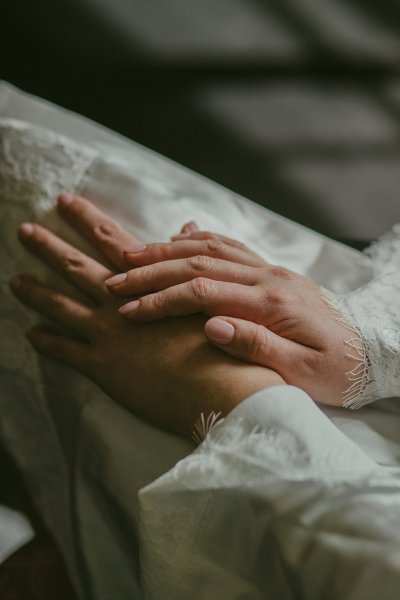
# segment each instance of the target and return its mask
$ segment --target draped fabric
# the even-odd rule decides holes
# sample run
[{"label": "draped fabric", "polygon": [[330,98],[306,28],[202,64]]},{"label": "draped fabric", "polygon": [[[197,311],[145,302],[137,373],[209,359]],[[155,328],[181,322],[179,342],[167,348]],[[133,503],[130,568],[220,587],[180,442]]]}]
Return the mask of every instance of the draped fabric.
[{"label": "draped fabric", "polygon": [[391,277],[376,257],[377,249],[366,256],[284,219],[84,119],[23,94],[4,84],[0,88],[0,209],[1,249],[0,436],[21,470],[32,495],[63,556],[78,597],[92,600],[136,598],[184,599],[210,597],[375,599],[385,584],[385,598],[397,598],[400,579],[399,529],[400,505],[400,413],[397,399],[379,401],[356,412],[335,408],[320,409],[302,390],[281,385],[255,394],[232,411],[223,423],[196,450],[192,443],[149,426],[121,408],[81,376],[34,355],[22,333],[38,319],[14,301],[5,282],[15,272],[30,272],[53,286],[62,283],[18,246],[14,231],[20,220],[37,219],[91,254],[93,250],[59,221],[54,209],[55,195],[64,190],[85,194],[144,241],[167,239],[186,221],[195,218],[201,226],[240,239],[270,261],[303,273],[334,293],[349,298],[372,285],[375,277]]}]

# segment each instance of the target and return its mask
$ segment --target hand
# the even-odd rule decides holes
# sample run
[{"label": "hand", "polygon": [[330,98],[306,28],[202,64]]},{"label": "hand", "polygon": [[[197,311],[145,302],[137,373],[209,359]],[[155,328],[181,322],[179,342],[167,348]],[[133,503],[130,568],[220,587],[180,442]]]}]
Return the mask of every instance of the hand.
[{"label": "hand", "polygon": [[341,323],[340,315],[336,314],[319,287],[306,278],[284,268],[270,265],[243,245],[228,238],[207,232],[199,232],[193,222],[184,227],[184,231],[167,244],[151,244],[134,252],[128,248],[124,255],[136,268],[106,282],[111,292],[117,296],[148,294],[123,306],[120,311],[130,322],[153,321],[167,317],[200,313],[213,317],[204,326],[209,341],[232,356],[274,369],[289,383],[304,389],[314,400],[326,404],[339,405],[361,392],[365,362],[363,345],[358,332]]},{"label": "hand", "polygon": [[[28,338],[36,350],[49,358],[76,369],[93,380],[115,400],[136,414],[153,423],[168,430],[190,435],[194,422],[202,412],[207,416],[211,411],[226,414],[237,404],[253,393],[263,388],[284,383],[281,377],[272,371],[241,362],[225,355],[207,343],[202,332],[203,318],[198,316],[129,327],[118,313],[119,300],[109,294],[104,282],[113,272],[95,260],[90,258],[38,224],[23,224],[19,230],[20,239],[24,246],[87,295],[87,303],[80,302],[57,291],[49,289],[28,276],[18,276],[9,282],[18,300],[71,331],[73,338],[36,327],[28,333]],[[139,242],[84,199],[66,195],[59,198],[59,213],[86,237],[120,270],[124,265],[122,245]]]}]

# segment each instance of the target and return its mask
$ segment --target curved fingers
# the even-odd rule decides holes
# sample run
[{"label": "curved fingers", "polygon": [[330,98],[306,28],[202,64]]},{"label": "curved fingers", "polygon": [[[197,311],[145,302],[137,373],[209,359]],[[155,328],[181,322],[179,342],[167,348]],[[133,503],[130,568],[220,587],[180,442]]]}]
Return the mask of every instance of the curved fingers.
[{"label": "curved fingers", "polygon": [[141,266],[169,260],[187,258],[198,255],[206,256],[255,267],[261,267],[267,264],[263,259],[236,241],[234,246],[217,237],[198,240],[194,240],[190,239],[164,243],[147,244],[144,248],[126,248],[125,253],[126,260],[136,266]]},{"label": "curved fingers", "polygon": [[124,256],[124,249],[134,244],[138,244],[139,240],[125,230],[115,221],[107,216],[89,201],[82,197],[64,193],[59,196],[58,201],[58,208],[61,216],[83,235],[90,242],[119,270],[125,270],[127,266]]},{"label": "curved fingers", "polygon": [[104,282],[112,273],[107,268],[63,240],[41,225],[29,223],[24,223],[19,228],[18,232],[20,240],[28,250],[32,252],[70,282],[97,300],[103,300],[107,297]]},{"label": "curved fingers", "polygon": [[16,276],[10,282],[10,286],[13,292],[22,303],[62,326],[66,327],[85,337],[90,338],[92,333],[96,328],[96,321],[93,309],[59,292],[46,287],[39,283],[31,277],[25,276]]},{"label": "curved fingers", "polygon": [[197,255],[189,258],[172,260],[136,268],[123,274],[118,274],[105,282],[109,290],[116,295],[131,295],[163,290],[169,287],[190,281],[198,277],[203,277],[224,282],[238,283],[251,286],[257,283],[257,270],[251,267],[218,259],[211,258],[207,256]]},{"label": "curved fingers", "polygon": [[181,316],[201,312],[210,316],[223,313],[241,317],[250,320],[257,320],[259,313],[259,305],[255,288],[239,284],[216,281],[207,278],[199,277],[188,282],[177,285],[156,293],[144,296],[139,299],[124,305],[119,310],[122,315],[132,321],[155,321],[166,317]]},{"label": "curved fingers", "polygon": [[94,355],[90,350],[90,346],[85,342],[80,342],[61,335],[50,332],[40,327],[35,327],[28,331],[26,336],[36,351],[53,360],[78,371],[89,377],[93,376],[95,372],[95,362],[93,359]]},{"label": "curved fingers", "polygon": [[262,325],[242,319],[222,316],[209,319],[205,325],[205,334],[210,341],[228,354],[245,361],[268,367],[274,370],[288,383],[301,387],[310,393],[311,386],[307,384],[316,375],[313,368],[317,363],[320,355],[318,351],[280,336]]}]

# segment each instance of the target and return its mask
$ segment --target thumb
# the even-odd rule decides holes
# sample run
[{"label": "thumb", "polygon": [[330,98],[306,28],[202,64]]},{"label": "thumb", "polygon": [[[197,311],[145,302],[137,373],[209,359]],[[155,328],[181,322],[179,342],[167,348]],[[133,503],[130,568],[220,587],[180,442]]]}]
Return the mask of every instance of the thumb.
[{"label": "thumb", "polygon": [[205,323],[205,334],[209,341],[231,356],[253,363],[268,367],[274,370],[287,381],[293,378],[294,366],[305,349],[297,343],[282,337],[272,332],[264,326],[245,320],[227,317],[213,317]]}]

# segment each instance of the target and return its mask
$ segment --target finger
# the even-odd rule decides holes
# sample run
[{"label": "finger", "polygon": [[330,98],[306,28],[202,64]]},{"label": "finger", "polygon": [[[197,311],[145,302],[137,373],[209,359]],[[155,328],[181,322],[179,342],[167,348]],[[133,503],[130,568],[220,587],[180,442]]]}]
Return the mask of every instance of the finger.
[{"label": "finger", "polygon": [[89,257],[66,242],[39,224],[23,223],[18,230],[19,240],[32,252],[70,282],[96,299],[104,300],[106,289],[103,281],[111,276],[112,272],[95,260]]},{"label": "finger", "polygon": [[64,365],[75,369],[88,376],[92,376],[94,369],[94,362],[89,343],[75,341],[67,337],[49,332],[42,328],[36,327],[27,332],[26,336],[36,351],[43,355]]},{"label": "finger", "polygon": [[256,267],[259,266],[265,266],[265,261],[254,253],[253,253],[238,242],[234,245],[230,244],[219,238],[213,238],[201,240],[182,240],[166,243],[147,244],[145,247],[127,248],[125,254],[127,261],[136,266],[141,266],[174,259],[187,258],[191,256],[202,255]]},{"label": "finger", "polygon": [[94,328],[95,319],[93,309],[59,292],[49,289],[28,276],[16,276],[10,280],[10,286],[14,294],[22,303],[59,324],[73,330],[79,334],[89,337]]},{"label": "finger", "polygon": [[269,263],[263,259],[244,244],[236,240],[223,235],[214,233],[209,231],[192,231],[179,234],[170,238],[174,241],[186,239],[184,240],[205,240],[209,239],[220,240],[230,246],[244,250],[252,259],[256,259],[262,262],[259,264],[268,265]]},{"label": "finger", "polygon": [[169,317],[188,315],[200,312],[212,316],[226,312],[233,316],[239,316],[246,319],[257,321],[260,310],[260,304],[254,287],[233,283],[227,283],[199,277],[189,282],[177,285],[156,293],[145,296],[124,305],[119,309],[120,313],[129,320],[136,321],[153,321]]},{"label": "finger", "polygon": [[171,237],[171,240],[175,240],[186,239],[192,235],[194,233],[200,231],[199,227],[195,221],[190,221],[183,226],[180,233]]},{"label": "finger", "polygon": [[181,233],[191,233],[189,234],[196,232],[200,230],[196,222],[192,220],[184,225],[181,230]]},{"label": "finger", "polygon": [[162,290],[191,280],[197,277],[206,277],[213,280],[251,285],[256,285],[257,270],[251,267],[205,256],[196,256],[185,259],[173,260],[140,267],[113,277],[105,282],[111,292],[121,296],[145,293]]},{"label": "finger", "polygon": [[[205,333],[208,340],[230,355],[245,361],[268,367],[278,372],[287,383],[299,384],[300,380],[304,380],[304,373],[309,374],[304,367],[307,363],[311,364],[316,355],[316,351],[280,336],[261,325],[246,320],[227,317],[216,317],[207,321],[205,325]],[[302,376],[296,377],[296,371],[302,372]],[[302,369],[295,369],[302,363]]]},{"label": "finger", "polygon": [[107,216],[90,202],[82,197],[64,193],[59,196],[58,201],[58,208],[61,215],[67,221],[87,239],[119,270],[125,270],[127,266],[123,251],[126,248],[139,243],[139,240],[124,229],[115,221]]}]

